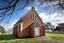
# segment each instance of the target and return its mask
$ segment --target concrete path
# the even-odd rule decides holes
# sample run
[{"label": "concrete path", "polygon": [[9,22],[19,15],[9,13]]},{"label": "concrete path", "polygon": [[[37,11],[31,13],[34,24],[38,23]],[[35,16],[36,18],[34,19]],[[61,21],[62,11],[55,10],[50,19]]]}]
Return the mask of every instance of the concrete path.
[{"label": "concrete path", "polygon": [[53,39],[47,36],[42,36],[44,37],[36,37],[35,39],[41,40],[45,40],[52,41],[56,43],[64,43],[64,41],[60,40]]}]

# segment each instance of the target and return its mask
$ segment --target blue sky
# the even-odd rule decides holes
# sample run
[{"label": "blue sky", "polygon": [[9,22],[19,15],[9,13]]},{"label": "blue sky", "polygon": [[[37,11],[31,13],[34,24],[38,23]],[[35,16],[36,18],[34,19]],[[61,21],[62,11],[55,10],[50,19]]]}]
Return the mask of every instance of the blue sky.
[{"label": "blue sky", "polygon": [[59,13],[57,16],[57,12],[51,13],[53,9],[55,11],[57,7],[52,8],[54,7],[47,8],[43,6],[45,6],[45,4],[43,5],[39,5],[42,4],[38,1],[36,1],[35,0],[34,5],[31,4],[33,3],[29,4],[30,5],[26,7],[22,10],[21,11],[21,6],[25,4],[21,3],[21,0],[17,5],[15,10],[8,24],[4,25],[3,24],[4,24],[4,22],[0,24],[1,25],[3,25],[3,27],[7,30],[7,29],[12,28],[13,28],[13,25],[24,15],[32,8],[32,6],[36,7],[35,8],[35,9],[41,18],[44,23],[46,22],[50,22],[54,25],[56,26],[58,23],[64,22],[64,16],[61,14]]}]

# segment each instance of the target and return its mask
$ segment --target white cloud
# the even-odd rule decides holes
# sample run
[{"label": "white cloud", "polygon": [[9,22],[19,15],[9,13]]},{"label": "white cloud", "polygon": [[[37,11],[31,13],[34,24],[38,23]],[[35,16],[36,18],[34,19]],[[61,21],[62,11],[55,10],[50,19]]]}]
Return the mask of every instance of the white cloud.
[{"label": "white cloud", "polygon": [[36,5],[39,5],[40,3],[41,2],[37,2]]},{"label": "white cloud", "polygon": [[39,0],[35,0],[34,4],[33,5],[33,6],[37,6],[40,5],[40,1]]},{"label": "white cloud", "polygon": [[39,0],[35,0],[34,4],[36,4],[38,1]]},{"label": "white cloud", "polygon": [[47,13],[42,13],[38,16],[40,16],[44,22],[47,22],[47,20],[49,17],[50,16],[45,14]]},{"label": "white cloud", "polygon": [[13,28],[13,26],[17,21],[18,20],[14,20],[8,24],[3,23],[1,24],[0,25],[1,27],[2,25],[5,29],[6,30],[12,28]]},{"label": "white cloud", "polygon": [[13,20],[12,22],[8,24],[7,29],[12,28],[13,28],[14,24],[18,21],[17,20]]},{"label": "white cloud", "polygon": [[64,22],[64,16],[61,14],[56,15],[58,14],[56,13],[50,15],[46,15],[46,13],[40,13],[39,17],[40,16],[42,18],[43,22],[50,22],[54,25],[58,25],[56,24]]},{"label": "white cloud", "polygon": [[30,10],[32,8],[28,6],[28,7],[25,8],[28,10]]}]

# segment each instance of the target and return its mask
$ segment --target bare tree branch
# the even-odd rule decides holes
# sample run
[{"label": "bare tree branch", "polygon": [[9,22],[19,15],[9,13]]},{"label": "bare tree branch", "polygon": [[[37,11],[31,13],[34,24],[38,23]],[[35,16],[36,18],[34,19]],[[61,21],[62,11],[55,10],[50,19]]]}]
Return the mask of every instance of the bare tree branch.
[{"label": "bare tree branch", "polygon": [[[0,9],[1,10],[6,10],[2,12],[4,13],[0,13],[3,15],[0,15],[1,20],[0,21],[2,21],[5,17],[6,15],[9,16],[11,16],[12,15],[14,11],[16,6],[18,5],[16,4],[20,1],[19,0],[15,0],[7,1],[9,0],[5,0],[3,1],[7,3],[7,6],[4,5],[0,5],[1,6]],[[52,5],[47,6],[49,5],[44,6],[47,8],[51,7],[52,6],[57,6],[58,4],[58,8],[60,8],[64,9],[64,2],[62,3],[61,4],[60,0],[44,0],[43,3],[47,2],[47,4],[51,4]],[[30,4],[28,1],[30,0],[26,0],[24,4],[21,8],[20,10],[22,10],[26,7],[28,3]],[[6,14],[6,13],[10,11],[11,9],[12,11],[12,12],[8,14]],[[24,1],[25,0],[23,0],[23,1]],[[35,0],[35,1],[36,1],[37,0]],[[58,1],[60,2],[57,2]],[[56,2],[56,3],[55,4],[55,2]],[[58,9],[57,8],[57,10],[58,10]],[[53,13],[53,10],[52,11]],[[12,17],[10,17],[10,18],[11,18]]]},{"label": "bare tree branch", "polygon": [[10,2],[6,0],[2,0],[4,1],[9,4],[10,4]]},{"label": "bare tree branch", "polygon": [[[9,6],[4,8],[0,8],[0,10],[2,10],[10,8],[16,5],[19,0],[15,0],[17,1],[12,5],[10,6],[9,4]],[[10,3],[11,4],[14,0]]]}]

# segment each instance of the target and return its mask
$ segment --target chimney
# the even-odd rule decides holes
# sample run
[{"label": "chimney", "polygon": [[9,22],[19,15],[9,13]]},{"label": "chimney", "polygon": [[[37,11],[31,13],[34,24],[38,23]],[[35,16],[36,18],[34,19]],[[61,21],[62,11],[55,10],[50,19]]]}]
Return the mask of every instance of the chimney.
[{"label": "chimney", "polygon": [[35,7],[32,7],[32,11],[35,11]]}]

